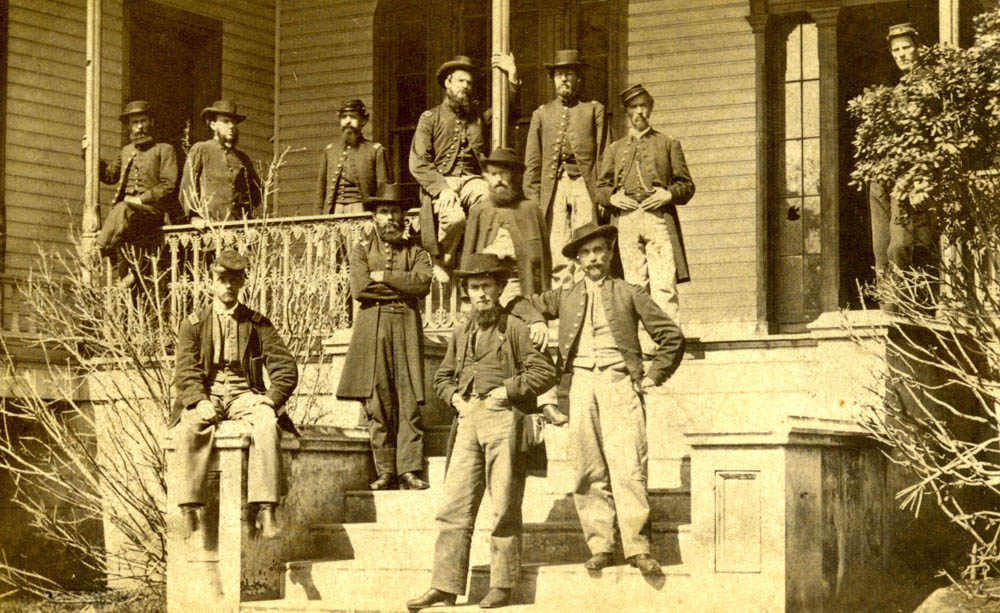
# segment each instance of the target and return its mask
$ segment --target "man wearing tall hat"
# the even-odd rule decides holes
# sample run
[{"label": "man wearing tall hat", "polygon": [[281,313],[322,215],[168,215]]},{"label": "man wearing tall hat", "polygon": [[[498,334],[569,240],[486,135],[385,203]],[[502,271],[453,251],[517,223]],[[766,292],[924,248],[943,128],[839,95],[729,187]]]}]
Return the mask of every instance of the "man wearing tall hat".
[{"label": "man wearing tall hat", "polygon": [[[684,338],[679,327],[660,309],[645,290],[608,275],[617,230],[614,226],[591,223],[573,231],[572,239],[563,247],[563,256],[575,260],[585,276],[571,287],[516,299],[510,305],[512,313],[533,316],[532,306],[547,319],[559,319],[557,371],[569,388],[569,445],[575,473],[574,501],[591,555],[584,565],[592,571],[611,565],[616,522],[620,530],[621,544],[627,561],[647,576],[660,573],[659,564],[650,554],[650,513],[647,489],[647,444],[645,428],[645,391],[664,382],[676,371],[683,356]],[[638,333],[640,320],[656,346],[649,370],[645,371]]]},{"label": "man wearing tall hat", "polygon": [[677,284],[691,280],[676,207],[686,204],[695,193],[695,186],[688,169],[680,142],[652,128],[650,118],[654,102],[652,97],[642,85],[635,85],[623,91],[620,97],[630,125],[628,135],[612,143],[603,159],[598,183],[599,203],[611,212],[612,221],[618,228],[619,251],[626,281],[646,289],[656,303],[677,325],[680,321]]},{"label": "man wearing tall hat", "polygon": [[[488,199],[488,186],[481,176],[480,158],[487,154],[491,113],[482,109],[479,101],[472,99],[474,80],[479,74],[477,66],[467,56],[457,56],[438,67],[436,79],[445,92],[444,102],[420,115],[409,156],[409,170],[420,185],[420,227],[422,244],[434,259],[434,273],[440,282],[446,282],[455,264],[466,223],[467,210]],[[511,93],[516,96],[520,83],[513,54],[502,53],[493,55],[492,65],[507,74]],[[510,106],[512,113],[516,113],[516,99]]]},{"label": "man wearing tall hat", "polygon": [[[878,279],[884,275],[890,263],[901,270],[916,265],[927,264],[936,257],[935,241],[930,229],[918,211],[913,211],[905,223],[901,221],[900,200],[891,194],[892,190],[879,183],[872,183],[869,187],[869,204],[871,217],[872,239],[876,273]],[[890,26],[887,36],[891,54],[903,77],[910,74],[917,68],[917,47],[919,40],[918,32],[911,23],[903,23]],[[894,305],[882,304],[883,310],[894,310]]]},{"label": "man wearing tall hat", "polygon": [[280,533],[274,514],[280,498],[281,478],[280,429],[299,435],[283,407],[297,385],[298,373],[295,361],[273,324],[264,315],[249,308],[239,301],[239,294],[245,282],[247,262],[237,251],[231,249],[221,252],[211,265],[213,303],[183,320],[179,329],[176,351],[175,401],[170,423],[173,428],[179,485],[177,496],[190,534],[199,528],[201,511],[206,499],[205,482],[216,426],[222,419],[249,422],[252,434],[247,467],[247,502],[258,508],[257,519],[261,536],[272,539]]},{"label": "man wearing tall hat", "polygon": [[553,262],[554,286],[570,285],[577,275],[573,263],[562,258],[561,251],[573,229],[597,220],[597,167],[607,143],[609,126],[606,120],[605,108],[599,101],[582,101],[583,70],[587,67],[576,50],[558,50],[554,62],[544,64],[554,84],[556,98],[534,110],[529,128],[525,153],[524,194],[538,203],[546,219]]},{"label": "man wearing tall hat", "polygon": [[[119,119],[128,127],[130,142],[122,148],[119,156],[110,163],[100,160],[100,178],[103,183],[117,184],[114,200],[96,240],[101,253],[115,257],[122,246],[131,246],[137,249],[140,267],[144,256],[161,243],[164,217],[173,207],[176,199],[178,173],[176,152],[170,144],[155,141],[153,135],[154,123],[149,102],[139,100],[127,103]],[[135,273],[124,258],[118,258],[117,267],[123,283],[129,284],[135,280]]]},{"label": "man wearing tall hat", "polygon": [[340,138],[326,146],[321,155],[317,185],[317,200],[320,214],[355,214],[365,212],[364,200],[376,193],[378,185],[389,182],[387,157],[385,148],[379,143],[367,140],[362,132],[370,117],[362,100],[354,99],[343,102],[338,111],[341,133]]},{"label": "man wearing tall hat", "polygon": [[556,371],[548,356],[532,344],[528,326],[500,305],[499,299],[510,270],[496,255],[477,253],[465,258],[455,275],[464,280],[472,306],[471,317],[453,332],[444,358],[433,380],[437,398],[455,409],[449,445],[443,497],[435,520],[439,531],[435,547],[431,589],[406,604],[411,611],[442,603],[453,605],[457,596],[466,592],[472,531],[483,495],[488,489],[492,511],[490,543],[490,591],[479,604],[483,609],[507,605],[519,574],[519,544],[522,522],[521,509],[525,480],[526,440],[523,436],[527,414],[537,413],[535,397],[557,383]]},{"label": "man wearing tall hat", "polygon": [[213,132],[213,139],[194,144],[189,151],[182,175],[181,186],[181,200],[192,224],[199,229],[205,227],[207,221],[219,221],[252,217],[256,208],[260,206],[262,195],[262,183],[249,156],[237,148],[239,137],[238,125],[246,119],[245,115],[238,113],[234,101],[220,100],[202,110],[201,117]]},{"label": "man wearing tall hat", "polygon": [[429,293],[432,270],[431,258],[410,234],[403,220],[404,211],[416,205],[416,185],[380,184],[375,196],[365,199],[365,207],[372,215],[375,228],[352,247],[350,255],[350,285],[353,298],[359,302],[351,339],[337,391],[337,398],[363,401],[368,419],[371,444],[378,477],[370,486],[374,491],[398,487],[406,489],[425,489],[429,486],[420,476],[423,466],[423,431],[420,408],[425,402],[423,367],[423,333],[418,301]]}]

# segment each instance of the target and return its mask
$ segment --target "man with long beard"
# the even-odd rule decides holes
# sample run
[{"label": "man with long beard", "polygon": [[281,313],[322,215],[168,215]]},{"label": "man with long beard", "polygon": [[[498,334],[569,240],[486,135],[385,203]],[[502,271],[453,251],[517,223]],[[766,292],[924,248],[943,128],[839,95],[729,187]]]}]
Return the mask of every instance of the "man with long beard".
[{"label": "man with long beard", "polygon": [[[488,198],[488,185],[482,178],[479,160],[488,151],[487,142],[491,114],[482,110],[478,101],[472,99],[473,78],[477,73],[477,66],[467,56],[458,56],[438,67],[437,79],[445,93],[445,101],[420,115],[409,156],[409,170],[421,187],[420,231],[423,246],[435,260],[434,274],[440,282],[446,282],[456,264],[455,259],[466,226],[466,212]],[[501,53],[493,56],[492,65],[507,74],[513,99],[510,104],[511,114],[517,114],[516,96],[520,83],[513,54]]]},{"label": "man with long beard", "polygon": [[494,254],[474,254],[463,260],[462,268],[454,273],[464,280],[472,305],[472,316],[454,331],[433,383],[437,397],[457,411],[452,426],[442,502],[436,518],[439,533],[435,547],[431,590],[406,604],[411,611],[442,603],[453,606],[458,594],[465,594],[469,565],[471,536],[483,494],[488,489],[493,513],[491,533],[490,591],[479,604],[483,609],[507,605],[519,574],[519,544],[522,522],[521,509],[525,478],[524,423],[528,414],[537,413],[536,397],[557,383],[556,371],[548,356],[532,345],[529,327],[498,304],[509,271]]},{"label": "man with long beard", "polygon": [[418,302],[429,293],[432,268],[430,256],[409,235],[403,224],[403,211],[415,205],[416,197],[402,185],[387,183],[379,186],[376,196],[366,199],[365,206],[372,214],[375,229],[352,247],[350,258],[350,283],[352,295],[359,305],[337,392],[337,398],[363,401],[368,418],[371,444],[378,477],[370,486],[374,491],[399,487],[407,489],[425,489],[430,486],[418,475],[423,467],[423,432],[420,407],[425,401],[423,369],[423,332]]},{"label": "man with long beard", "polygon": [[341,133],[341,138],[327,145],[321,155],[317,185],[317,198],[320,214],[355,214],[364,212],[364,200],[376,193],[378,185],[389,182],[387,157],[385,148],[379,143],[366,140],[362,132],[370,117],[362,100],[355,99],[344,102],[338,111]]},{"label": "man with long beard", "polygon": [[190,223],[197,228],[204,228],[207,220],[218,221],[251,217],[261,202],[262,183],[248,155],[237,149],[239,134],[238,124],[245,120],[246,116],[237,112],[236,104],[226,100],[221,100],[202,110],[201,119],[206,121],[213,132],[213,139],[194,144],[189,151],[182,175],[181,186],[181,198],[185,211],[190,217]]},{"label": "man with long beard", "polygon": [[577,50],[558,50],[553,63],[544,64],[555,86],[556,98],[534,110],[529,128],[525,153],[524,193],[526,197],[537,202],[546,220],[553,263],[553,287],[569,286],[578,276],[574,262],[561,256],[561,251],[574,229],[597,220],[596,168],[607,142],[609,125],[606,120],[605,107],[598,101],[581,102],[583,71],[588,65],[581,61]]},{"label": "man with long beard", "polygon": [[[126,105],[119,119],[128,126],[130,143],[123,147],[119,157],[109,164],[100,160],[100,181],[109,184],[117,183],[116,196],[95,242],[103,255],[117,257],[120,247],[131,246],[138,250],[139,264],[143,265],[143,255],[160,244],[164,216],[176,204],[177,170],[176,152],[170,144],[155,142],[152,133],[154,123],[148,101],[132,101]],[[131,270],[125,258],[118,257],[117,266],[122,283],[128,285],[136,280],[136,272]]]}]

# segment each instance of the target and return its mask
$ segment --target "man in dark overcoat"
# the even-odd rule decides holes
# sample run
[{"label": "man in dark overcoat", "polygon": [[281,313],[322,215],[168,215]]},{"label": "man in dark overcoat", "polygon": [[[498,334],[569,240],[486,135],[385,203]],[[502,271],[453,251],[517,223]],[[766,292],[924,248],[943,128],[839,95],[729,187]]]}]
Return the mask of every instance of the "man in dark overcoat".
[{"label": "man in dark overcoat", "polygon": [[479,606],[486,609],[507,605],[519,573],[519,542],[521,531],[521,507],[525,482],[526,416],[538,412],[535,397],[557,383],[556,370],[547,355],[532,345],[529,327],[498,304],[509,271],[494,254],[474,254],[463,260],[462,268],[454,273],[465,281],[472,306],[472,316],[450,336],[447,352],[434,378],[435,394],[457,411],[452,426],[442,502],[435,520],[440,534],[436,540],[431,590],[406,604],[412,611],[439,603],[454,604],[457,594],[465,594],[472,534],[482,496],[488,489],[493,513],[491,535],[490,590]]},{"label": "man in dark overcoat", "polygon": [[649,120],[653,107],[653,98],[642,85],[636,85],[623,91],[620,96],[630,124],[628,135],[612,143],[605,154],[598,183],[599,203],[612,212],[612,222],[618,227],[618,245],[626,281],[644,288],[676,325],[680,323],[677,284],[691,280],[676,207],[688,203],[696,190],[688,169],[680,142],[652,128]]},{"label": "man in dark overcoat", "polygon": [[376,491],[398,486],[409,489],[425,489],[430,486],[418,475],[423,467],[423,431],[420,408],[425,401],[423,369],[423,334],[418,301],[429,293],[432,273],[432,259],[403,226],[403,211],[416,205],[416,195],[401,184],[380,184],[376,195],[364,201],[374,220],[374,230],[353,246],[350,256],[350,283],[352,295],[359,305],[337,392],[337,398],[363,401],[368,416],[370,437],[378,478],[369,486]]},{"label": "man in dark overcoat", "polygon": [[[488,186],[481,176],[480,158],[487,153],[491,113],[472,98],[473,81],[478,72],[476,64],[467,56],[457,56],[437,69],[437,81],[445,91],[445,99],[441,104],[421,114],[413,137],[409,158],[409,170],[420,186],[420,230],[423,247],[434,259],[434,273],[440,282],[446,282],[456,264],[455,260],[465,227],[467,211],[488,198]],[[516,113],[516,95],[520,84],[513,55],[509,53],[493,55],[492,65],[507,74],[509,86],[515,99],[510,102],[511,114]]]},{"label": "man in dark overcoat", "polygon": [[[122,246],[131,246],[139,250],[140,264],[142,256],[158,247],[162,241],[162,228],[165,215],[175,207],[178,175],[176,152],[171,144],[155,141],[153,137],[154,122],[148,102],[140,100],[127,103],[119,119],[128,127],[130,142],[122,148],[119,157],[109,163],[100,160],[100,179],[105,184],[117,184],[114,200],[96,240],[97,246],[103,254],[115,257]],[[122,283],[129,284],[136,279],[136,272],[131,270],[124,258],[119,258],[117,264]]]},{"label": "man in dark overcoat", "polygon": [[[247,261],[235,250],[225,250],[212,263],[213,303],[181,322],[176,349],[176,397],[170,422],[173,428],[180,487],[177,499],[184,513],[189,532],[196,530],[200,521],[199,512],[206,500],[205,481],[217,422],[227,419],[248,422],[253,430],[247,472],[247,502],[260,508],[257,517],[262,537],[273,538],[280,533],[273,513],[279,501],[281,481],[280,428],[299,436],[284,407],[297,385],[298,372],[295,360],[271,322],[264,316],[239,302],[238,297],[245,280]],[[270,386],[265,386],[264,374],[265,369]]]},{"label": "man in dark overcoat", "polygon": [[572,263],[561,256],[561,249],[569,239],[573,229],[597,220],[597,195],[596,184],[598,165],[608,140],[609,125],[606,119],[605,108],[599,101],[581,101],[583,72],[587,65],[576,50],[558,50],[554,62],[544,64],[555,87],[556,97],[533,112],[528,132],[525,154],[524,194],[538,203],[546,220],[553,263],[553,288],[571,285],[577,274]]},{"label": "man in dark overcoat", "polygon": [[[570,452],[576,475],[574,501],[591,555],[585,566],[596,571],[611,564],[616,522],[620,530],[622,548],[629,563],[647,575],[659,573],[659,564],[650,554],[650,513],[647,489],[647,449],[644,392],[661,384],[677,370],[683,355],[684,338],[679,327],[658,307],[645,290],[608,275],[616,231],[615,226],[590,224],[576,230],[571,241],[562,249],[565,257],[574,258],[586,276],[570,288],[514,299],[511,312],[533,317],[535,308],[547,319],[559,319],[557,370],[569,388],[569,428]],[[640,320],[657,346],[649,370],[645,371],[638,333]]]},{"label": "man in dark overcoat", "polygon": [[338,110],[341,133],[340,138],[327,145],[321,154],[317,184],[317,201],[320,214],[355,214],[364,212],[364,199],[375,195],[378,184],[390,182],[386,150],[380,143],[367,140],[362,132],[369,119],[368,112],[362,100],[346,100]]}]

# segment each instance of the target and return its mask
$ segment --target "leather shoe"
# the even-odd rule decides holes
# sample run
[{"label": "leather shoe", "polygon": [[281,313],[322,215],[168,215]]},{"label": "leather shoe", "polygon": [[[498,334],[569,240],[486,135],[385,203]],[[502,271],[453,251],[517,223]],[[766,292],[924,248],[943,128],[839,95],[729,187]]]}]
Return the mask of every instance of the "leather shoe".
[{"label": "leather shoe", "polygon": [[663,573],[658,562],[648,554],[639,554],[629,558],[629,564],[639,569],[642,575],[659,575]]},{"label": "leather shoe", "polygon": [[407,472],[400,475],[399,480],[401,489],[418,490],[424,490],[430,487],[428,483],[416,476],[415,472]]},{"label": "leather shoe", "polygon": [[380,475],[375,481],[370,484],[370,489],[375,490],[381,490],[396,489],[396,482],[395,475],[386,473]]},{"label": "leather shoe", "polygon": [[263,538],[268,539],[278,538],[281,534],[281,530],[275,518],[274,509],[274,504],[262,504],[258,512],[257,518],[260,529],[259,535]]},{"label": "leather shoe", "polygon": [[602,552],[592,556],[591,558],[586,561],[584,565],[587,570],[591,570],[593,571],[600,570],[611,565],[612,563],[612,555],[606,552]]},{"label": "leather shoe", "polygon": [[447,606],[454,606],[457,595],[439,590],[435,588],[431,588],[421,596],[415,599],[409,600],[406,604],[407,608],[411,611],[417,610],[429,607],[436,604],[443,604]]},{"label": "leather shoe", "polygon": [[496,608],[505,606],[509,603],[511,596],[511,589],[507,588],[493,587],[484,598],[480,601],[479,605],[481,609]]}]

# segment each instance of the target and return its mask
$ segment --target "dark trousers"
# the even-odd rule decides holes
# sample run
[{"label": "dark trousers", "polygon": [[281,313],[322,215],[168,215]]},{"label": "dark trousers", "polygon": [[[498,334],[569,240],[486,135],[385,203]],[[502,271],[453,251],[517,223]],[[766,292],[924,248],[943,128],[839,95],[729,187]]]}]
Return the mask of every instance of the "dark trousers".
[{"label": "dark trousers", "polygon": [[396,313],[382,308],[377,334],[374,381],[374,394],[365,402],[370,437],[377,474],[398,474],[423,470],[423,432],[420,408],[417,402],[410,376],[405,347],[405,319],[402,312]]}]

